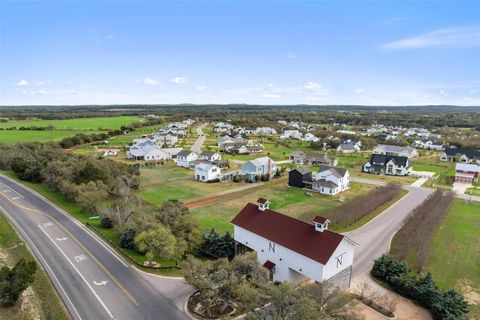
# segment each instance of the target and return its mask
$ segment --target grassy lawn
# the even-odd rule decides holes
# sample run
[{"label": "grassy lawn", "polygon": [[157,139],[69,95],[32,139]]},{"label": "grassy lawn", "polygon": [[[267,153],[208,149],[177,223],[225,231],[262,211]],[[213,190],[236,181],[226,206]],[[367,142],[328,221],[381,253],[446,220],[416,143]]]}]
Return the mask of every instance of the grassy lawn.
[{"label": "grassy lawn", "polygon": [[443,162],[439,160],[439,156],[435,155],[435,156],[421,158],[414,161],[413,166],[413,170],[418,171],[425,171],[434,172],[435,174],[432,179],[430,179],[422,186],[433,188],[441,188],[450,190],[452,188],[452,184],[447,177],[451,177],[455,176],[455,163],[449,162]]},{"label": "grassy lawn", "polygon": [[[464,200],[456,199],[448,210],[448,212],[439,228],[433,235],[429,243],[431,250],[431,255],[426,267],[426,271],[430,271],[436,280],[442,288],[456,288],[460,290],[465,294],[469,295],[468,291],[475,290],[478,296],[480,293],[480,272],[479,265],[480,243],[479,239],[480,221],[480,202],[475,202],[471,204],[465,204]],[[472,306],[469,318],[474,319],[480,319],[480,306]],[[415,254],[411,254],[413,259]]]},{"label": "grassy lawn", "polygon": [[185,168],[177,167],[175,163],[168,163],[162,167],[144,168],[141,169],[141,181],[140,194],[145,200],[153,204],[160,204],[167,200],[175,199],[183,202],[198,198],[205,198],[227,190],[241,187],[247,185],[243,183],[224,182],[220,183],[205,183],[193,180],[194,171]]},{"label": "grassy lawn", "polygon": [[417,180],[417,177],[409,176],[398,176],[380,175],[363,172],[359,170],[350,170],[350,173],[352,177],[356,177],[361,178],[372,180],[377,180],[382,181],[388,183],[398,183],[406,185],[410,185],[411,184]]},{"label": "grassy lawn", "polygon": [[480,196],[480,187],[473,188],[472,186],[472,188],[468,188],[465,193],[465,194],[469,195],[471,194],[475,196]]},{"label": "grassy lawn", "polygon": [[144,122],[146,119],[135,116],[119,116],[117,117],[105,117],[83,118],[78,118],[62,120],[45,120],[41,119],[33,120],[23,120],[0,123],[0,128],[21,127],[32,127],[30,126],[42,127],[53,126],[55,130],[65,130],[69,131],[80,130],[92,130],[115,129],[119,129],[121,126],[128,125],[134,122]]},{"label": "grassy lawn", "polygon": [[[61,300],[43,269],[38,262],[35,276],[35,280],[31,287],[24,293],[18,302],[14,306],[6,308],[0,308],[0,319],[20,320],[31,319],[67,319],[69,318]],[[7,265],[11,267],[19,260],[23,258],[29,261],[34,260],[33,255],[17,234],[4,215],[0,211],[0,265]]]},{"label": "grassy lawn", "polygon": [[[235,194],[231,197],[226,196],[220,201],[204,207],[191,209],[191,212],[205,231],[214,228],[221,233],[227,231],[232,232],[233,228],[229,221],[249,202],[254,202],[260,197],[268,198],[271,202],[271,209],[296,218],[306,221],[311,221],[315,215],[324,215],[330,210],[341,205],[340,196],[347,201],[360,194],[368,192],[374,186],[352,183],[352,188],[348,191],[333,197],[312,192],[310,196],[306,194],[304,190],[296,188],[288,188],[286,184],[286,176],[280,179],[271,181],[264,185],[257,188],[245,190]],[[331,228],[335,231],[335,225]]]},{"label": "grassy lawn", "polygon": [[78,130],[74,130],[70,131],[66,130],[39,131],[28,130],[0,130],[0,142],[10,143],[19,142],[38,142],[59,141],[67,137],[82,133],[96,134],[100,133],[104,133],[107,131],[95,131],[97,130],[87,132]]},{"label": "grassy lawn", "polygon": [[[88,224],[92,230],[104,238],[121,254],[126,257],[131,259],[138,264],[142,265],[145,260],[145,256],[141,255],[134,251],[121,248],[118,245],[120,237],[120,230],[103,228],[100,224],[100,220],[96,219],[90,219],[90,215],[84,213],[78,205],[66,199],[60,194],[53,191],[43,184],[21,181],[10,171],[6,171],[0,170],[1,173],[21,182],[24,185],[36,191],[55,204],[67,212],[83,224]],[[173,275],[171,276],[182,275],[181,270],[172,269],[158,270],[145,269],[145,271],[166,275]],[[165,266],[170,266],[175,265],[175,261],[167,260],[157,259],[155,260]]]}]

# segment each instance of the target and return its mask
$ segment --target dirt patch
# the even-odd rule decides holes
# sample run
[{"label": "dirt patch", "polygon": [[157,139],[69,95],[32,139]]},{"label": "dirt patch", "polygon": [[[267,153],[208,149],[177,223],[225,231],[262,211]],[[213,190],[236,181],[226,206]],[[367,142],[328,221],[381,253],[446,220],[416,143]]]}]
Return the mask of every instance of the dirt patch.
[{"label": "dirt patch", "polygon": [[32,319],[36,320],[40,320],[42,312],[39,299],[35,293],[32,289],[32,287],[28,287],[22,294],[21,299],[21,310],[28,312],[31,318]]},{"label": "dirt patch", "polygon": [[464,296],[466,300],[469,304],[474,305],[480,304],[480,291],[478,288],[474,288],[472,285],[472,281],[467,279],[462,279],[458,281],[457,285]]}]

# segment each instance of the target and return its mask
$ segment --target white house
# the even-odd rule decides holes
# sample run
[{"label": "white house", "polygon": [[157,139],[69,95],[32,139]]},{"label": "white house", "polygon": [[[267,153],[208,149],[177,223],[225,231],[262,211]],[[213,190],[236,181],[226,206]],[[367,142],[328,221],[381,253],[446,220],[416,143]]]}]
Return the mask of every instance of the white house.
[{"label": "white house", "polygon": [[154,161],[166,160],[171,159],[171,156],[155,145],[146,145],[144,146],[134,146],[130,147],[127,151],[127,159],[137,160]]},{"label": "white house", "polygon": [[304,141],[311,142],[316,142],[320,141],[320,139],[311,133],[306,133],[304,136]]},{"label": "white house", "polygon": [[259,178],[263,176],[267,176],[272,179],[277,170],[276,162],[272,160],[268,157],[262,157],[255,159],[251,160],[243,164],[242,168],[242,172],[245,176],[247,181],[251,182],[255,182]]},{"label": "white house", "polygon": [[190,168],[192,162],[196,161],[199,157],[198,154],[192,151],[185,150],[181,150],[177,155],[177,166],[185,167],[186,168]]},{"label": "white house", "polygon": [[303,136],[301,132],[298,130],[284,130],[283,134],[279,137],[282,139],[288,139],[286,138],[301,140]]},{"label": "white house", "polygon": [[330,195],[335,195],[348,189],[350,184],[349,179],[350,175],[348,170],[327,166],[320,166],[318,172],[310,178],[304,179],[302,183],[306,189],[309,189],[323,194]]},{"label": "white house", "polygon": [[380,144],[373,150],[372,154],[377,154],[391,156],[408,157],[409,159],[413,158],[418,157],[418,154],[415,148],[406,146],[402,146],[388,145]]},{"label": "white house", "polygon": [[348,289],[350,285],[354,255],[354,242],[343,235],[328,230],[329,221],[317,215],[312,224],[301,221],[269,209],[270,202],[260,197],[255,204],[249,203],[242,209],[232,221],[237,254],[241,254],[252,250],[256,252],[259,263],[269,270],[271,281],[285,281],[297,283],[309,279],[320,282],[328,280],[335,285],[343,289]]},{"label": "white house", "polygon": [[195,167],[195,180],[205,182],[215,181],[219,179],[220,175],[220,168],[213,164],[209,163],[202,163],[204,162],[197,164]]},{"label": "white house", "polygon": [[365,172],[378,174],[395,175],[403,176],[410,175],[412,171],[412,166],[411,162],[408,157],[392,156],[382,155],[376,154],[372,154],[371,158],[363,165],[362,170]]},{"label": "white house", "polygon": [[202,160],[212,161],[221,160],[221,155],[219,152],[211,151],[204,151],[199,155],[199,159]]}]

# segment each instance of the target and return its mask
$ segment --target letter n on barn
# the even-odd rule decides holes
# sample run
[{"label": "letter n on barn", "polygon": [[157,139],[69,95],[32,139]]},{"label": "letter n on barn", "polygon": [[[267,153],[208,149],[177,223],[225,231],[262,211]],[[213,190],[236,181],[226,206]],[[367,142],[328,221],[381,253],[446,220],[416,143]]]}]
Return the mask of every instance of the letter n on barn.
[{"label": "letter n on barn", "polygon": [[275,250],[275,243],[269,242],[269,251],[272,251],[274,254]]}]

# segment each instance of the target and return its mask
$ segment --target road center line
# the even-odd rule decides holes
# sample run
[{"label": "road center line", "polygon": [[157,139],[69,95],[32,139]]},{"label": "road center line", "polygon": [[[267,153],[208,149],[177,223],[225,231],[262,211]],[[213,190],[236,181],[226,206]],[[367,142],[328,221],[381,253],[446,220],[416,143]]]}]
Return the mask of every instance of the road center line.
[{"label": "road center line", "polygon": [[77,316],[78,320],[82,320],[82,319],[70,298],[48,263],[34,243],[28,235],[23,229],[7,212],[0,204],[0,209],[17,229],[22,235],[29,246],[34,249],[35,253],[43,262],[43,266],[49,270],[51,276],[54,278],[62,292]]},{"label": "road center line", "polygon": [[41,225],[37,225],[40,229],[48,238],[62,254],[65,258],[80,276],[87,286],[92,292],[102,306],[107,312],[112,319],[114,318],[113,315],[99,296],[90,284],[83,275],[76,267],[74,264],[61,249],[57,244],[50,236],[42,227]]}]

